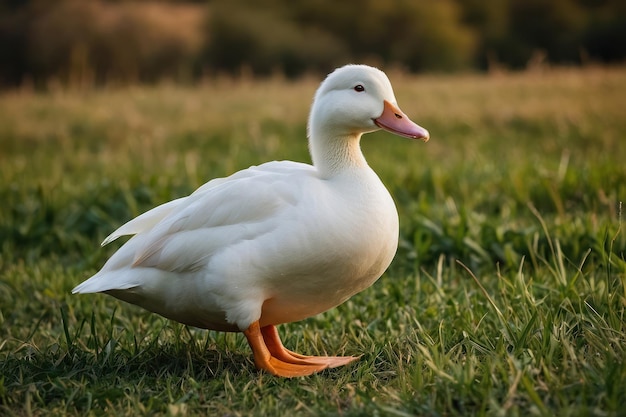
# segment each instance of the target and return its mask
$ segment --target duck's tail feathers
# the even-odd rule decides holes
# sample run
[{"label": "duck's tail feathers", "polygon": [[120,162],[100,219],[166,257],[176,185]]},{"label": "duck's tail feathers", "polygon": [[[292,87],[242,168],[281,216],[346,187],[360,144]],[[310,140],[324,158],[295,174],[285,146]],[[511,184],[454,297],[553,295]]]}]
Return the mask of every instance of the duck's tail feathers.
[{"label": "duck's tail feathers", "polygon": [[80,284],[73,289],[72,290],[72,294],[80,294],[104,292],[112,290],[124,290],[136,287],[139,283],[128,280],[124,273],[98,273]]}]

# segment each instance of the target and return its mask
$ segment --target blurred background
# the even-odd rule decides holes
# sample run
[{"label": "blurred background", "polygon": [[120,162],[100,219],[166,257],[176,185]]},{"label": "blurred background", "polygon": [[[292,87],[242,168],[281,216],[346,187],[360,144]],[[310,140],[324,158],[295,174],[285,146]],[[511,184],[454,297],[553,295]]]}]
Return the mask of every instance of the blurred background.
[{"label": "blurred background", "polygon": [[44,89],[53,85],[90,86],[168,81],[189,83],[217,75],[254,76],[280,75],[293,78],[310,73],[321,74],[345,62],[358,61],[415,72],[490,71],[525,68],[551,64],[568,65],[623,62],[626,57],[626,1],[620,0],[310,0],[296,1],[287,0],[135,1],[112,0],[3,0],[0,5],[0,86],[7,88],[26,85]]}]

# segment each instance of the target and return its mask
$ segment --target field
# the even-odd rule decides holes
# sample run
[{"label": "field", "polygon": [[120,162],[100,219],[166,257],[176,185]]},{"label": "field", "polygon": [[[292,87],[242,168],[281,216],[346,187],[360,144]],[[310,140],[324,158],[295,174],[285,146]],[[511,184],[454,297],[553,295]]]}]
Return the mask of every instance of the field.
[{"label": "field", "polygon": [[590,68],[583,70],[557,69],[517,74],[413,77],[390,72],[400,106],[411,118],[432,132],[427,145],[382,133],[366,135],[361,142],[367,159],[394,195],[401,221],[400,247],[393,264],[375,285],[328,313],[279,327],[286,346],[302,353],[364,355],[356,364],[304,378],[281,379],[256,371],[244,336],[187,328],[104,295],[71,296],[70,290],[100,267],[120,243],[100,248],[99,242],[122,223],[159,203],[187,194],[211,178],[274,159],[309,161],[304,130],[309,104],[319,80],[217,80],[195,87],[167,85],[95,91],[5,92],[0,97],[0,414],[9,416],[78,415],[203,415],[242,416],[307,415],[462,416],[472,415],[623,416],[626,399],[626,218],[626,68]]}]

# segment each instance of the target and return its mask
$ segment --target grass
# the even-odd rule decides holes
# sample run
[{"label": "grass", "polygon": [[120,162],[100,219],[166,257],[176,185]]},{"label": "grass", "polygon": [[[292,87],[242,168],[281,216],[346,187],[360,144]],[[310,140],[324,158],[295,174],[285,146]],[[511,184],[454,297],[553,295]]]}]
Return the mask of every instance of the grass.
[{"label": "grass", "polygon": [[390,73],[402,110],[431,131],[432,140],[426,145],[379,133],[363,138],[365,155],[394,195],[401,218],[400,248],[393,264],[377,283],[334,310],[298,323],[280,326],[286,346],[303,353],[364,355],[357,364],[304,378],[287,380],[256,372],[244,336],[187,328],[103,295],[70,296],[71,288],[96,271],[119,244],[100,249],[99,242],[121,223],[157,204],[188,193],[208,179],[272,159],[309,160],[304,137],[307,111],[318,80],[261,82],[221,80],[194,88],[170,86],[89,92],[59,91],[44,95],[11,91],[0,96],[0,319],[0,414],[12,416],[71,415],[383,415],[387,416],[622,415],[626,397],[626,235],[622,202],[626,199],[626,117],[626,68],[592,69],[519,74],[412,77]]}]

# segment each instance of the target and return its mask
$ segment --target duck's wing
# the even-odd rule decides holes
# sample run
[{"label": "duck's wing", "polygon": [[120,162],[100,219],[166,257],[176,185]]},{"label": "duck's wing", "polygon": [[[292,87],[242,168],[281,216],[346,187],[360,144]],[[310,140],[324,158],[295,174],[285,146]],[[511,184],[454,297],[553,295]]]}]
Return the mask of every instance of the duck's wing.
[{"label": "duck's wing", "polygon": [[273,162],[241,171],[229,177],[211,181],[189,196],[166,203],[151,210],[123,225],[104,242],[107,243],[119,236],[127,234],[136,234],[113,255],[98,274],[134,267],[153,268],[169,272],[182,272],[193,271],[206,264],[208,258],[217,251],[235,242],[253,239],[272,230],[289,217],[289,208],[297,205],[303,190],[302,181],[308,181],[315,177],[315,170],[310,165],[291,163]]},{"label": "duck's wing", "polygon": [[171,272],[185,272],[195,270],[206,264],[206,259],[224,247],[243,240],[252,240],[278,226],[284,217],[284,213],[295,200],[298,190],[291,190],[265,176],[265,178],[246,178],[226,183],[196,197],[192,195],[183,207],[168,216],[147,233],[134,253],[132,267],[148,267]]},{"label": "duck's wing", "polygon": [[253,166],[247,169],[239,171],[229,177],[213,179],[200,187],[189,196],[176,199],[160,205],[134,218],[121,226],[104,239],[100,246],[104,246],[108,244],[122,236],[135,235],[150,230],[160,222],[171,214],[183,208],[198,197],[224,184],[238,180],[261,176],[265,174],[287,174],[296,172],[304,172],[308,173],[312,171],[312,167],[309,165],[287,161],[272,161],[259,166]]}]

